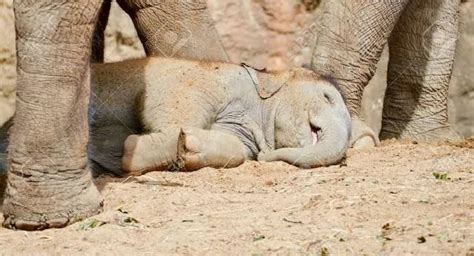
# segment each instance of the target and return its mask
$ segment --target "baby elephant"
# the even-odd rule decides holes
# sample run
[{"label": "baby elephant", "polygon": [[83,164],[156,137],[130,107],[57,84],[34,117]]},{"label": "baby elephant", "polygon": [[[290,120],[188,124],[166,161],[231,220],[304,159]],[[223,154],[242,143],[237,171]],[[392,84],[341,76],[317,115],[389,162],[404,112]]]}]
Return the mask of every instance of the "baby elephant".
[{"label": "baby elephant", "polygon": [[139,175],[149,171],[170,170],[194,170],[205,167],[236,167],[248,159],[257,159],[261,161],[283,161],[304,168],[309,168],[334,164],[343,158],[348,147],[351,128],[351,120],[343,99],[334,84],[311,71],[301,68],[296,68],[285,72],[271,73],[257,71],[247,66],[226,63],[183,60],[167,58],[149,58],[108,64],[97,64],[92,67],[92,95],[90,113],[90,137],[89,153],[94,169],[103,169],[121,174],[121,168],[126,174]]}]

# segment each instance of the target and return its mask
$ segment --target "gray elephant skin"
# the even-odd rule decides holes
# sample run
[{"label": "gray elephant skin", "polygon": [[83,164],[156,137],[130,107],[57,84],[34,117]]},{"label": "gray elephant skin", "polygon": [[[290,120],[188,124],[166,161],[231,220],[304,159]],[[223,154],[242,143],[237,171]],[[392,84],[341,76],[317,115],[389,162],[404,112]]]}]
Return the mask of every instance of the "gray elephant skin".
[{"label": "gray elephant skin", "polygon": [[[87,157],[88,127],[87,123],[90,75],[89,62],[92,51],[93,60],[100,61],[102,40],[110,1],[95,0],[58,2],[49,0],[33,1],[20,0],[14,2],[15,16],[18,81],[15,121],[10,133],[8,181],[3,205],[4,227],[32,230],[63,226],[102,211],[103,200],[92,181]],[[354,119],[358,119],[358,111],[363,88],[371,77],[383,46],[388,42],[390,49],[389,85],[386,93],[381,137],[425,139],[452,137],[447,121],[446,95],[454,54],[454,40],[457,30],[457,8],[459,0],[430,0],[375,1],[368,6],[362,1],[342,0],[323,2],[328,8],[323,19],[312,63],[313,69],[333,76],[341,85]],[[200,59],[227,60],[203,1],[147,1],[119,0],[120,4],[132,18],[148,55],[170,56]],[[162,38],[168,31],[163,27],[175,31],[182,44],[171,44]],[[366,137],[375,140],[377,136],[366,129],[354,126],[365,135],[353,134],[355,139]],[[139,140],[133,136],[130,141],[132,146]]]},{"label": "gray elephant skin", "polygon": [[[100,212],[103,206],[103,199],[93,182],[87,158],[88,126],[87,122],[90,90],[90,61],[100,61],[103,56],[103,34],[107,21],[111,0],[66,1],[38,0],[19,0],[14,2],[17,60],[17,92],[16,111],[9,138],[7,186],[3,203],[4,227],[28,230],[38,230],[47,228],[62,227]],[[118,0],[119,5],[131,16],[147,55],[226,61],[227,57],[221,45],[204,1],[182,1]]]},{"label": "gray elephant skin", "polygon": [[148,58],[116,63],[93,65],[91,82],[93,94],[90,111],[90,132],[89,155],[94,168],[122,174],[122,166],[126,174],[140,175],[148,171],[171,169],[193,170],[208,166],[217,168],[237,166],[247,159],[257,159],[265,161],[283,161],[300,167],[309,168],[333,164],[341,160],[344,156],[348,146],[351,127],[350,117],[341,94],[330,81],[305,68],[295,68],[284,72],[270,73],[257,71],[247,66],[216,62],[205,62],[164,58]]},{"label": "gray elephant skin", "polygon": [[324,1],[322,7],[322,16],[319,24],[320,28],[312,59],[312,68],[333,76],[341,86],[354,121],[353,126],[352,143],[365,142],[377,144],[379,138],[360,120],[359,113],[363,90],[373,75],[384,45],[388,44],[390,53],[387,88],[384,99],[382,124],[380,139],[401,138],[432,141],[459,138],[449,125],[447,107],[447,93],[452,71],[458,27],[458,18],[459,0],[421,0],[373,1],[369,4],[365,1],[341,0],[339,1]]}]

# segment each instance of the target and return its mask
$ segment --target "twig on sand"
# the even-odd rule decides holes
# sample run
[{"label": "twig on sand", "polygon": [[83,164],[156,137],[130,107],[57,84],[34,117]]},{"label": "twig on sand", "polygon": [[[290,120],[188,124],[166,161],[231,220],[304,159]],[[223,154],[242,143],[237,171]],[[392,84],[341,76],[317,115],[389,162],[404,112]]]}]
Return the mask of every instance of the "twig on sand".
[{"label": "twig on sand", "polygon": [[283,221],[294,224],[303,224],[303,222],[302,221],[298,221],[290,220],[286,218],[283,218]]},{"label": "twig on sand", "polygon": [[121,183],[131,182],[135,182],[140,184],[153,185],[165,186],[176,187],[186,187],[188,186],[182,183],[164,180],[158,180],[151,177],[143,176],[137,177],[133,176],[129,176],[131,177],[128,177],[123,181]]}]

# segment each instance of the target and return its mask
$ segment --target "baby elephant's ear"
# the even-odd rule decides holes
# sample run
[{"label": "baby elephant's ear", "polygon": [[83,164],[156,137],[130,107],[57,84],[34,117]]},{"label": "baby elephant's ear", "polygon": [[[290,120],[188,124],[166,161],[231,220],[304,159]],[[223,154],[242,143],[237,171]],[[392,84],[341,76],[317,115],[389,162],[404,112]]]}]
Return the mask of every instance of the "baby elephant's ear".
[{"label": "baby elephant's ear", "polygon": [[290,72],[269,73],[258,71],[244,64],[241,65],[245,68],[253,82],[256,90],[259,95],[262,99],[267,99],[275,94],[286,84],[290,77]]}]

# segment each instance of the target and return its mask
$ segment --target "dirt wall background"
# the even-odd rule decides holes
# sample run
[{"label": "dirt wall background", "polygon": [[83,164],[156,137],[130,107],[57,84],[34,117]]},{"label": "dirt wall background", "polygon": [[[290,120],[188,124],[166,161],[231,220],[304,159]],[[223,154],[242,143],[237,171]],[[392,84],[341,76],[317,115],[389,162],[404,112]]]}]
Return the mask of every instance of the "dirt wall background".
[{"label": "dirt wall background", "polygon": [[[311,48],[316,38],[317,19],[319,15],[319,0],[299,0],[295,1],[279,0],[207,0],[209,9],[214,20],[222,41],[231,61],[236,63],[245,62],[258,68],[266,68],[270,70],[278,70],[285,69],[293,65],[309,64]],[[466,137],[474,136],[474,60],[473,56],[474,48],[474,4],[472,0],[463,3],[461,7],[461,32],[459,37],[456,62],[449,94],[450,120],[457,132]],[[0,126],[14,114],[15,61],[14,22],[12,6],[12,0],[0,0]],[[106,30],[106,38],[105,61],[110,62],[126,59],[144,57],[144,51],[138,39],[130,18],[114,3],[112,8],[108,26]],[[386,78],[387,54],[383,55],[376,74],[365,91],[362,111],[369,125],[377,131],[380,129],[380,122]]]},{"label": "dirt wall background", "polygon": [[8,120],[14,113],[14,108],[16,76],[15,40],[14,25],[14,18],[12,6],[12,0],[0,0],[0,126]]}]

